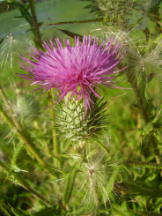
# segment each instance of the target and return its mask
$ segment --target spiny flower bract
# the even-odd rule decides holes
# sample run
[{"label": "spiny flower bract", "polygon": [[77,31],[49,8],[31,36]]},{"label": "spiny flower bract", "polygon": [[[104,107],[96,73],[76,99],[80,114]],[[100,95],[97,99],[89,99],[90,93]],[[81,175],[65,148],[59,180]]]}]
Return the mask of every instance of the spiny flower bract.
[{"label": "spiny flower bract", "polygon": [[33,84],[37,84],[44,88],[48,90],[52,88],[55,88],[59,90],[61,98],[63,98],[70,93],[72,97],[74,95],[79,99],[83,99],[86,107],[90,107],[90,104],[94,102],[91,97],[92,94],[99,98],[99,96],[96,91],[96,87],[101,84],[108,86],[112,86],[113,73],[119,72],[114,68],[119,64],[121,57],[119,44],[115,44],[113,40],[106,42],[105,41],[100,44],[97,39],[90,36],[84,36],[82,41],[80,41],[79,37],[76,37],[74,41],[74,46],[70,45],[69,39],[65,41],[63,45],[58,38],[54,44],[51,40],[49,44],[44,42],[44,51],[36,50],[34,51],[30,59],[22,57],[25,62],[21,64],[23,68],[29,73],[19,75],[23,78],[32,80]]},{"label": "spiny flower bract", "polygon": [[93,99],[95,106],[91,106],[91,110],[89,112],[85,112],[84,105],[81,101],[75,100],[75,98],[74,98],[70,100],[66,97],[65,96],[64,102],[60,103],[56,106],[55,113],[57,113],[56,120],[56,124],[57,128],[61,135],[61,140],[65,140],[67,142],[72,143],[78,143],[78,141],[82,144],[88,142],[86,141],[95,140],[99,137],[101,138],[102,133],[104,132],[107,127],[108,123],[108,119],[107,104],[104,99],[104,98],[97,99],[93,98]]}]

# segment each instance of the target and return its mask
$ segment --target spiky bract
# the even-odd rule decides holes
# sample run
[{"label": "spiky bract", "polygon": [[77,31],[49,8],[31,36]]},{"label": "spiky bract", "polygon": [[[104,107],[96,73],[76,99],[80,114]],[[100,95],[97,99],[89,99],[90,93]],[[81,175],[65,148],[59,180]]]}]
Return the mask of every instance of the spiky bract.
[{"label": "spiky bract", "polygon": [[87,112],[85,111],[83,102],[74,99],[72,100],[65,100],[62,104],[58,104],[57,109],[57,126],[63,137],[66,141],[75,142],[79,142],[83,143],[89,139],[97,137],[103,130],[103,129],[107,127],[108,120],[107,116],[106,101],[105,103],[103,99],[98,99],[93,106],[93,108]]}]

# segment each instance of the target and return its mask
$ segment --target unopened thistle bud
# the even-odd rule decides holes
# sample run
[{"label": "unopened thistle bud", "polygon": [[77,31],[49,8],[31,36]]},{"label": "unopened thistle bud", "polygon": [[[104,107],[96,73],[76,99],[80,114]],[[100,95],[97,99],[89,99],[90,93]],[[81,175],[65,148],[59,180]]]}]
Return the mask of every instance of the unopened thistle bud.
[{"label": "unopened thistle bud", "polygon": [[89,140],[93,138],[95,138],[100,134],[101,134],[106,127],[108,122],[107,113],[107,106],[106,108],[107,103],[102,99],[99,99],[95,101],[90,110],[85,110],[84,104],[82,100],[76,100],[75,98],[71,99],[66,97],[66,100],[57,106],[56,111],[57,109],[57,127],[59,131],[61,136],[66,140],[72,142],[82,143],[82,144]]}]

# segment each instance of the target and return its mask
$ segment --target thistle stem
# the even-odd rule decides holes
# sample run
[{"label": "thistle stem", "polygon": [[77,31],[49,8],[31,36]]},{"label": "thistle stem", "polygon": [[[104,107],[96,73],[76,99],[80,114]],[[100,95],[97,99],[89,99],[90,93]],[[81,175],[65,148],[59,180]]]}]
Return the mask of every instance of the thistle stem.
[{"label": "thistle stem", "polygon": [[[146,124],[150,123],[153,119],[152,112],[151,107],[152,109],[152,104],[148,102],[146,98],[144,93],[145,91],[145,87],[144,87],[142,92],[139,85],[138,87],[138,84],[136,74],[130,71],[129,71],[125,74],[127,74],[127,78],[130,83],[132,86],[137,99],[141,114]],[[152,132],[148,135],[145,137],[147,141],[146,145],[147,144],[152,144],[153,149],[156,155],[159,156],[159,158],[157,157],[155,159],[158,166],[160,163],[160,158],[158,147],[158,142],[155,135],[152,129]],[[142,78],[144,83],[145,77],[145,75],[143,74]],[[146,152],[144,152],[147,157],[148,151]]]},{"label": "thistle stem", "polygon": [[42,42],[41,35],[39,27],[40,27],[40,24],[39,24],[37,19],[35,7],[34,0],[29,0],[29,4],[31,12],[32,22],[32,29],[34,36],[34,41],[37,47],[42,49],[43,48],[42,46]]},{"label": "thistle stem", "polygon": [[134,89],[136,96],[138,99],[140,107],[141,113],[146,123],[148,123],[150,119],[149,115],[150,116],[148,112],[148,105],[149,105],[145,98],[142,96],[141,95],[139,90],[137,86],[137,85],[132,86],[134,87]]},{"label": "thistle stem", "polygon": [[50,109],[51,116],[52,126],[52,139],[53,149],[54,157],[55,155],[57,159],[55,159],[55,163],[58,167],[59,165],[59,160],[57,160],[61,157],[59,157],[60,153],[60,150],[57,139],[57,134],[55,124],[55,112],[54,105],[53,100],[54,102],[54,96],[52,90],[50,90],[49,93]]},{"label": "thistle stem", "polygon": [[50,26],[55,25],[70,24],[84,23],[95,22],[100,22],[103,20],[101,19],[87,19],[89,20],[84,20],[70,21],[56,22],[54,23],[44,24]]},{"label": "thistle stem", "polygon": [[1,203],[0,204],[0,209],[2,213],[6,216],[11,216],[9,213],[6,209],[6,208],[3,207]]},{"label": "thistle stem", "polygon": [[[20,140],[25,144],[25,149],[26,147],[27,152],[31,153],[32,156],[47,170],[53,175],[54,175],[53,171],[49,168],[47,163],[43,160],[42,156],[39,151],[34,145],[32,140],[31,140],[30,136],[25,129],[21,124],[15,117],[15,114],[9,101],[2,87],[0,85],[0,94],[4,103],[5,104],[7,109],[11,112],[11,116],[9,116],[7,112],[3,109],[3,108],[0,104],[0,114],[8,124],[11,128],[14,128]],[[56,142],[56,134],[55,137],[54,141]],[[57,164],[58,162],[58,156],[56,156],[57,158]],[[59,172],[58,169],[57,172]]]},{"label": "thistle stem", "polygon": [[[0,113],[1,115],[6,121],[9,125],[11,127],[15,129],[18,136],[23,142],[27,148],[27,149],[34,157],[35,159],[36,157],[37,161],[39,161],[40,164],[45,165],[45,163],[42,159],[42,157],[38,152],[38,151],[35,147],[29,140],[29,136],[25,134],[23,129],[21,127],[21,131],[19,128],[20,128],[20,124],[18,128],[16,125],[6,112],[5,112],[1,106],[0,107]],[[17,123],[18,125],[18,121],[16,121]]]},{"label": "thistle stem", "polygon": [[9,101],[6,95],[4,90],[3,89],[1,85],[0,86],[0,95],[5,105],[9,112],[10,110],[11,114],[11,117],[13,121],[16,126],[16,127],[20,129],[20,126],[19,128],[20,124],[19,126],[20,122],[18,125],[18,123],[15,117],[15,114]]},{"label": "thistle stem", "polygon": [[[31,140],[29,133],[28,135],[24,128],[21,127],[21,131],[19,128],[18,129],[12,119],[9,116],[3,109],[0,105],[0,114],[6,122],[10,127],[15,129],[16,133],[21,141],[25,144],[25,148],[29,154],[29,156],[32,155],[39,163],[41,165],[47,170],[48,170],[50,174],[54,175],[60,171],[54,167],[51,169],[45,161],[44,161],[42,156],[37,148],[36,148]],[[54,172],[55,170],[56,172],[56,173]],[[18,124],[18,121],[17,122]],[[19,126],[20,128],[20,125]]]},{"label": "thistle stem", "polygon": [[[51,203],[47,200],[40,194],[32,188],[29,185],[25,180],[20,174],[16,172],[12,172],[12,174],[17,181],[22,187],[30,192],[36,197],[42,201],[42,202],[48,206],[51,206]],[[11,171],[5,163],[0,160],[0,166],[6,173],[10,175],[11,173]]]},{"label": "thistle stem", "polygon": [[143,162],[138,162],[130,161],[126,161],[125,164],[128,165],[136,167],[147,168],[154,169],[158,169],[162,170],[162,164],[151,163]]},{"label": "thistle stem", "polygon": [[127,74],[127,78],[129,82],[132,86],[135,94],[138,100],[138,104],[139,104],[141,115],[142,115],[145,122],[148,123],[150,120],[150,116],[148,112],[149,105],[145,97],[143,96],[145,95],[141,95],[140,89],[138,87],[136,75],[135,75],[132,77],[133,72],[129,72],[129,71],[125,74]]},{"label": "thistle stem", "polygon": [[108,182],[106,186],[107,192],[109,194],[112,192],[115,182],[120,172],[120,166],[117,166],[116,169],[115,169],[110,177]]}]

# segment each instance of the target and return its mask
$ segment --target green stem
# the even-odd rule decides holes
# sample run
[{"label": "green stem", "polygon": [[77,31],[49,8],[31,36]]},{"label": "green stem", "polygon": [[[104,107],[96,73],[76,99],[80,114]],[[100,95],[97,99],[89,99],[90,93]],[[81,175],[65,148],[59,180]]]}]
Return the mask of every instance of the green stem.
[{"label": "green stem", "polygon": [[148,105],[149,105],[146,99],[141,95],[139,90],[137,86],[138,85],[133,85],[135,94],[136,94],[136,96],[138,99],[139,104],[141,112],[142,115],[146,123],[148,123],[150,119],[151,114],[150,116],[148,110],[149,109]]},{"label": "green stem", "polygon": [[107,192],[109,195],[113,190],[113,188],[115,183],[120,171],[120,166],[117,166],[116,169],[115,168],[111,176],[110,177],[108,182],[106,186]]},{"label": "green stem", "polygon": [[[47,200],[40,194],[32,188],[29,185],[25,180],[26,179],[21,176],[23,175],[20,175],[20,174],[16,172],[12,172],[12,174],[19,184],[25,189],[32,193],[35,197],[39,199],[45,204],[48,206],[51,206],[51,203]],[[0,166],[7,174],[11,174],[11,170],[9,169],[7,165],[0,160]]]},{"label": "green stem", "polygon": [[[146,124],[152,122],[153,118],[154,118],[152,114],[152,109],[153,105],[149,102],[145,96],[145,90],[146,88],[145,84],[142,86],[139,85],[138,82],[136,73],[130,68],[130,69],[131,70],[126,73],[128,81],[129,81],[132,86],[137,99],[141,114]],[[151,144],[152,148],[155,153],[155,154],[159,156],[158,143],[156,136],[153,131],[145,137],[145,145]],[[145,79],[146,79],[144,72],[143,74],[141,73],[142,74],[141,77],[142,81],[141,82],[145,83]],[[153,153],[151,152],[147,151],[143,153],[145,153],[146,157],[148,153]],[[159,164],[159,159],[158,161],[155,157],[157,164]],[[147,143],[146,141],[147,139]]]},{"label": "green stem", "polygon": [[97,143],[100,147],[102,149],[106,152],[105,153],[109,155],[110,153],[110,152],[106,145],[102,143],[102,141],[97,140]]},{"label": "green stem", "polygon": [[11,216],[9,212],[5,209],[1,203],[0,204],[0,210],[4,215],[5,216]]},{"label": "green stem", "polygon": [[56,155],[55,161],[55,163],[58,167],[59,165],[59,160],[58,160],[60,157],[60,150],[57,139],[57,135],[55,123],[55,118],[56,118],[55,114],[55,110],[53,100],[54,102],[54,96],[52,90],[50,90],[49,93],[49,97],[50,105],[49,103],[51,116],[52,126],[52,137],[53,151],[55,157]]},{"label": "green stem", "polygon": [[137,78],[135,74],[133,73],[135,72],[129,71],[126,73],[127,77],[127,78],[129,82],[132,86],[135,94],[138,101],[138,102],[140,109],[141,114],[143,117],[143,118],[147,124],[150,120],[150,116],[151,117],[149,114],[148,109],[149,111],[149,106],[147,105],[149,105],[146,99],[142,93],[141,95],[141,92],[138,86],[137,82]]},{"label": "green stem", "polygon": [[58,22],[46,24],[45,25],[51,26],[52,25],[56,25],[69,24],[85,23],[94,22],[99,22],[103,20],[101,19],[87,19],[89,20],[84,20],[72,21],[68,21]]},{"label": "green stem", "polygon": [[14,166],[18,165],[17,164],[17,159],[20,153],[24,148],[23,149],[23,144],[19,144],[19,146],[18,144],[14,151],[11,161],[11,165]]},{"label": "green stem", "polygon": [[[9,125],[10,127],[14,128],[20,140],[22,140],[26,147],[27,151],[29,151],[37,160],[40,164],[45,166],[45,162],[43,161],[42,156],[33,144],[30,139],[28,134],[27,133],[23,128],[19,129],[22,126],[17,127],[16,125],[6,112],[5,112],[1,106],[0,107],[0,113],[1,115],[4,119]],[[18,120],[17,123],[18,125]]]},{"label": "green stem", "polygon": [[43,48],[42,43],[41,35],[39,27],[40,27],[40,24],[39,24],[37,19],[35,7],[34,0],[29,0],[29,4],[31,12],[32,22],[32,29],[34,36],[34,41],[37,47],[42,49]]},{"label": "green stem", "polygon": [[16,126],[12,120],[8,115],[3,109],[0,105],[0,114],[8,124],[11,128],[14,128],[20,140],[25,144],[25,148],[29,154],[29,156],[32,155],[40,164],[41,165],[47,170],[48,170],[48,172],[54,176],[58,174],[58,173],[62,173],[61,171],[54,167],[49,167],[48,165],[43,159],[42,155],[37,148],[36,148],[31,140],[30,136],[24,128],[21,128],[21,130],[18,128]]},{"label": "green stem", "polygon": [[130,183],[132,182],[126,182],[124,183],[118,183],[117,185],[119,189],[120,187],[120,191],[124,191],[125,193],[132,194],[138,194],[144,196],[155,198],[161,197],[162,191],[158,184],[151,186],[149,186],[145,184],[143,184],[140,182]]},{"label": "green stem", "polygon": [[72,194],[75,183],[75,179],[78,171],[79,170],[74,167],[70,173],[69,172],[68,176],[64,192],[64,194],[63,198],[65,206],[68,208],[68,205],[70,201]]},{"label": "green stem", "polygon": [[138,162],[130,161],[126,161],[125,164],[128,165],[132,166],[137,167],[145,168],[158,169],[162,170],[162,164],[151,163],[143,162]]},{"label": "green stem", "polygon": [[11,117],[13,121],[16,126],[16,127],[20,129],[19,125],[20,126],[19,124],[21,123],[18,124],[17,120],[15,116],[16,116],[12,108],[12,106],[9,101],[6,95],[4,90],[3,89],[1,85],[0,86],[0,95],[3,101],[5,106],[6,106],[7,110],[11,112]]}]

